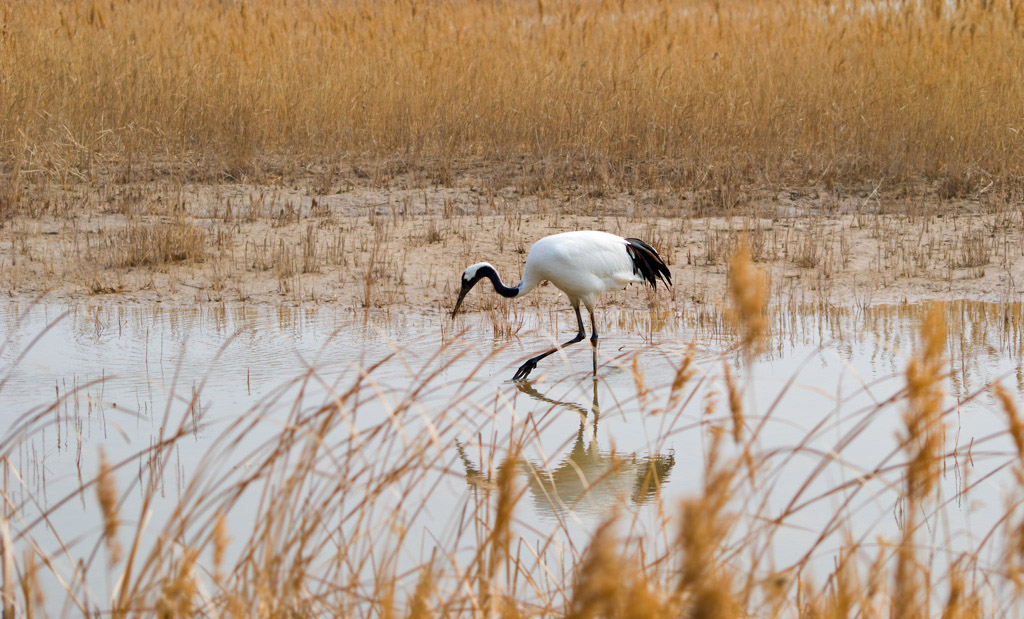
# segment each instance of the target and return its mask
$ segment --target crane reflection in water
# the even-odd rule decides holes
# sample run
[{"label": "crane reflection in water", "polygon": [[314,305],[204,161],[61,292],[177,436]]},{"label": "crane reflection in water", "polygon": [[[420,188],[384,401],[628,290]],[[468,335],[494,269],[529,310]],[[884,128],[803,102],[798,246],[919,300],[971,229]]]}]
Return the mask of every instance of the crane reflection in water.
[{"label": "crane reflection in water", "polygon": [[[590,411],[576,402],[555,400],[537,391],[532,384],[522,381],[515,384],[518,390],[536,401],[571,410],[579,415],[580,425],[570,450],[553,468],[523,459],[519,467],[528,480],[528,489],[534,504],[540,513],[556,515],[560,513],[593,514],[602,512],[625,498],[637,505],[643,504],[657,495],[663,483],[667,481],[674,464],[673,452],[638,457],[636,453],[626,455],[600,449],[597,439],[598,423],[600,411],[598,399],[598,378],[593,378],[593,399]],[[485,473],[469,458],[463,445],[456,440],[456,448],[464,466],[466,479],[471,488],[488,491],[496,486]],[[592,412],[593,420],[588,429],[587,418]]]}]

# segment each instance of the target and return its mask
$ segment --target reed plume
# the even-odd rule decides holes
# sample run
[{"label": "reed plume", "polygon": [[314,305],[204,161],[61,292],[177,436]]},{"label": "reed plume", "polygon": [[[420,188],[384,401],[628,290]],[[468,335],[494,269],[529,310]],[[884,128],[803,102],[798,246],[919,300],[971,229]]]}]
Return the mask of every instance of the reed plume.
[{"label": "reed plume", "polygon": [[230,541],[227,531],[227,524],[225,515],[222,513],[218,513],[215,520],[213,532],[213,557],[214,573],[218,580],[221,576],[221,570],[224,560],[225,553]]},{"label": "reed plume", "polygon": [[735,469],[722,461],[720,455],[721,433],[712,431],[702,494],[685,500],[681,504],[681,516],[677,545],[682,556],[682,565],[675,591],[688,616],[712,619],[733,619],[743,615],[734,589],[731,572],[721,561],[720,554],[731,524],[726,508],[732,495]]},{"label": "reed plume", "polygon": [[434,593],[435,583],[433,568],[432,564],[428,564],[421,568],[419,580],[418,580],[409,605],[409,619],[431,619],[435,614],[432,604],[431,599]]},{"label": "reed plume", "polygon": [[100,447],[99,452],[99,472],[96,482],[97,498],[101,508],[104,526],[103,535],[108,551],[108,559],[111,566],[121,560],[122,548],[117,536],[120,523],[118,511],[118,497],[113,471],[107,459],[104,448]]},{"label": "reed plume", "polygon": [[634,355],[632,360],[631,371],[636,389],[637,393],[637,397],[642,406],[646,407],[650,397],[650,393],[645,380],[643,368],[639,364],[637,355]]},{"label": "reed plume", "polygon": [[763,271],[754,265],[746,239],[742,239],[729,261],[729,297],[731,301],[730,316],[741,335],[741,345],[749,358],[763,350],[768,324],[766,314],[768,298],[768,287],[767,278]]},{"label": "reed plume", "polygon": [[680,364],[676,369],[670,386],[668,402],[666,408],[669,412],[675,409],[682,403],[683,389],[688,382],[693,379],[696,373],[694,366],[694,343],[691,342]]},{"label": "reed plume", "polygon": [[615,531],[619,518],[618,512],[613,512],[596,529],[576,571],[572,586],[572,592],[567,619],[621,618],[655,619],[675,616],[673,609],[647,579],[634,558],[623,555],[620,551],[620,541]]},{"label": "reed plume", "polygon": [[906,371],[907,393],[907,407],[903,415],[904,433],[900,438],[903,449],[908,457],[904,480],[905,514],[901,541],[897,549],[897,559],[893,597],[893,616],[912,618],[929,616],[928,594],[930,573],[921,565],[915,549],[915,537],[920,520],[922,503],[938,485],[945,427],[942,420],[943,379],[946,366],[945,350],[946,332],[943,303],[931,303],[928,308],[922,326],[917,354],[908,363]]},{"label": "reed plume", "polygon": [[1008,427],[1008,431],[1013,442],[1017,453],[1019,468],[1024,468],[1024,423],[1021,419],[1016,402],[1008,390],[1001,383],[997,382],[993,384],[993,391],[1007,419]]},{"label": "reed plume", "polygon": [[493,616],[499,612],[504,605],[496,581],[499,567],[509,554],[512,537],[511,528],[515,506],[521,493],[516,480],[519,464],[519,452],[515,448],[505,461],[499,466],[496,483],[497,497],[494,516],[486,546],[481,550],[486,557],[484,565],[478,576],[479,605],[483,612]]},{"label": "reed plume", "polygon": [[162,619],[182,619],[194,616],[194,599],[197,592],[194,574],[195,553],[186,549],[184,556],[179,559],[162,582],[160,594],[156,604],[156,616]]},{"label": "reed plume", "polygon": [[[1003,560],[1005,573],[1008,579],[1014,586],[1018,593],[1024,591],[1024,518],[1021,518],[1019,505],[1011,505],[1009,509],[1012,515],[1006,522],[1006,534],[1007,540]],[[1016,482],[1018,495],[1024,487],[1024,423],[1021,419],[1017,405],[1012,395],[1001,383],[997,382],[991,387],[1007,419],[1009,435],[1013,441],[1017,457],[1013,472]]]},{"label": "reed plume", "polygon": [[612,617],[621,616],[622,609],[620,605],[623,586],[624,569],[617,552],[617,541],[614,534],[616,519],[614,515],[601,523],[593,535],[577,571],[572,590],[573,594],[567,619],[591,619],[597,617]]},{"label": "reed plume", "polygon": [[906,479],[907,497],[913,505],[932,492],[938,482],[941,451],[944,437],[944,428],[942,419],[943,377],[946,371],[945,345],[946,339],[946,328],[943,315],[944,307],[941,303],[932,303],[928,308],[921,330],[920,346],[917,355],[908,362],[906,371],[907,393],[907,407],[903,417],[905,432],[902,438],[905,450],[909,457]]},{"label": "reed plume", "polygon": [[732,435],[734,443],[739,444],[743,441],[743,437],[744,419],[743,414],[742,393],[733,376],[732,372],[727,362],[723,364],[723,372],[727,390],[729,407],[732,423]]},{"label": "reed plume", "polygon": [[942,619],[979,619],[990,616],[974,588],[968,585],[965,573],[966,569],[964,563],[967,557],[961,556],[951,568],[948,580],[948,595],[942,613]]},{"label": "reed plume", "polygon": [[38,574],[39,566],[37,562],[35,553],[31,551],[24,552],[23,567],[23,571],[21,577],[21,591],[25,607],[25,615],[26,619],[33,619],[35,616],[35,608],[44,609],[45,599],[42,588],[40,587]]}]

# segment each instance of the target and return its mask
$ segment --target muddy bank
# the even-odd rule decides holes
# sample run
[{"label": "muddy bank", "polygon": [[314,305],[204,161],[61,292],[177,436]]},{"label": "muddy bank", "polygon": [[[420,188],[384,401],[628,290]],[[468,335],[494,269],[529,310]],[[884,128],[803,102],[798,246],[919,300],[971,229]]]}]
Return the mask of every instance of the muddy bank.
[{"label": "muddy bank", "polygon": [[[756,260],[770,273],[773,295],[781,299],[846,304],[864,304],[933,298],[959,298],[995,301],[1019,300],[1024,274],[1023,213],[1010,205],[974,200],[938,208],[926,198],[896,201],[873,194],[843,196],[823,191],[751,192],[716,206],[707,195],[667,191],[603,193],[565,191],[533,196],[511,187],[496,189],[470,183],[460,187],[346,185],[342,187],[225,185],[142,183],[39,188],[25,191],[0,227],[0,282],[11,298],[63,302],[190,305],[195,303],[318,304],[439,311],[453,304],[461,269],[482,259],[496,264],[506,281],[517,280],[531,242],[545,235],[573,229],[599,229],[648,240],[668,259],[677,285],[667,294],[652,295],[637,288],[607,297],[608,306],[642,307],[652,302],[665,309],[684,303],[716,303],[724,295],[727,258],[741,236],[748,237]],[[495,308],[500,300],[480,290],[467,299],[467,309]],[[547,286],[525,303],[559,302],[557,291]]]}]

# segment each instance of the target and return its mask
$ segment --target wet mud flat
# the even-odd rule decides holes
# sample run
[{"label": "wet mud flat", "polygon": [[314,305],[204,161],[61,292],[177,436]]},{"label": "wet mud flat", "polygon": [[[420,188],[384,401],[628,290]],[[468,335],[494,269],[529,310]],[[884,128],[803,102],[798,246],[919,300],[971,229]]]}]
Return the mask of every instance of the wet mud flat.
[{"label": "wet mud flat", "polygon": [[[819,187],[779,190],[749,188],[724,203],[709,191],[677,188],[593,191],[561,185],[543,193],[516,185],[494,184],[485,170],[469,170],[447,187],[406,176],[382,184],[341,174],[332,186],[301,177],[272,184],[187,182],[168,179],[132,183],[108,182],[27,185],[1,219],[4,242],[0,244],[0,283],[17,300],[56,303],[189,305],[198,303],[338,305],[411,311],[449,307],[458,291],[458,275],[466,266],[483,260],[495,264],[506,279],[517,280],[530,245],[544,236],[562,231],[595,229],[648,240],[668,262],[678,285],[667,298],[653,301],[676,311],[688,303],[718,303],[725,288],[728,258],[743,238],[749,243],[753,259],[770,273],[772,293],[782,301],[875,304],[946,298],[1017,301],[1024,276],[1023,214],[1012,199],[989,194],[942,200],[922,188],[905,194],[828,190]],[[618,307],[638,308],[653,300],[634,292],[608,299]],[[467,300],[470,309],[492,309],[501,303],[480,297]],[[549,287],[531,304],[555,304],[559,293]]]}]

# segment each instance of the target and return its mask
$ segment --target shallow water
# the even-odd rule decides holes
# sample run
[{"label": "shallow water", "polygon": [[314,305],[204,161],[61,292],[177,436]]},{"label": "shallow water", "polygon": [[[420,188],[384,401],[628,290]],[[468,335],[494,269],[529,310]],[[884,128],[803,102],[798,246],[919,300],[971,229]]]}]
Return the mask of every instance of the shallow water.
[{"label": "shallow water", "polygon": [[[692,307],[678,315],[617,311],[601,313],[600,369],[593,379],[587,342],[545,359],[528,384],[508,382],[518,362],[572,332],[570,312],[468,315],[453,324],[439,314],[371,314],[327,308],[203,307],[195,309],[24,306],[11,303],[0,314],[6,341],[0,356],[0,420],[9,516],[19,544],[67,561],[63,579],[73,581],[75,557],[94,558],[102,525],[93,490],[76,494],[96,473],[99,446],[117,463],[125,525],[153,543],[176,505],[200,500],[198,487],[225,488],[253,474],[285,434],[333,409],[344,413],[323,435],[323,478],[346,479],[343,492],[311,484],[296,495],[313,510],[336,505],[324,518],[348,552],[392,558],[400,566],[417,567],[439,546],[464,559],[483,534],[467,514],[488,513],[499,470],[514,444],[521,448],[517,469],[525,491],[514,512],[519,549],[532,548],[538,571],[566,582],[595,525],[614,508],[626,513],[631,538],[642,539],[652,557],[671,546],[678,500],[701,490],[712,433],[734,431],[722,371],[728,365],[743,390],[744,436],[757,435],[751,446],[760,464],[757,484],[744,485],[736,509],[757,523],[774,517],[786,522],[765,538],[772,572],[798,564],[828,570],[845,535],[857,540],[898,539],[902,453],[896,448],[903,406],[884,404],[906,384],[902,374],[925,308],[914,305],[851,309],[791,307],[775,311],[769,349],[745,368],[726,321],[714,307]],[[1013,452],[1003,415],[984,386],[997,378],[1019,395],[1024,357],[1021,306],[956,301],[948,307],[951,366],[945,446],[949,453],[929,535],[938,555],[967,549],[994,566],[1001,548],[980,544],[1004,513]],[[247,540],[268,500],[260,487],[283,488],[282,479],[268,473],[230,504],[232,538]],[[688,350],[697,373],[674,397],[669,388]],[[101,597],[107,583],[98,568],[85,577],[89,596]],[[153,503],[142,506],[138,495],[142,487],[157,487]],[[180,430],[171,450],[152,449]],[[369,520],[381,535],[361,538]],[[373,489],[383,477],[394,480],[383,490]],[[741,569],[751,558],[737,555],[733,562]],[[495,337],[512,329],[518,337]]]}]

